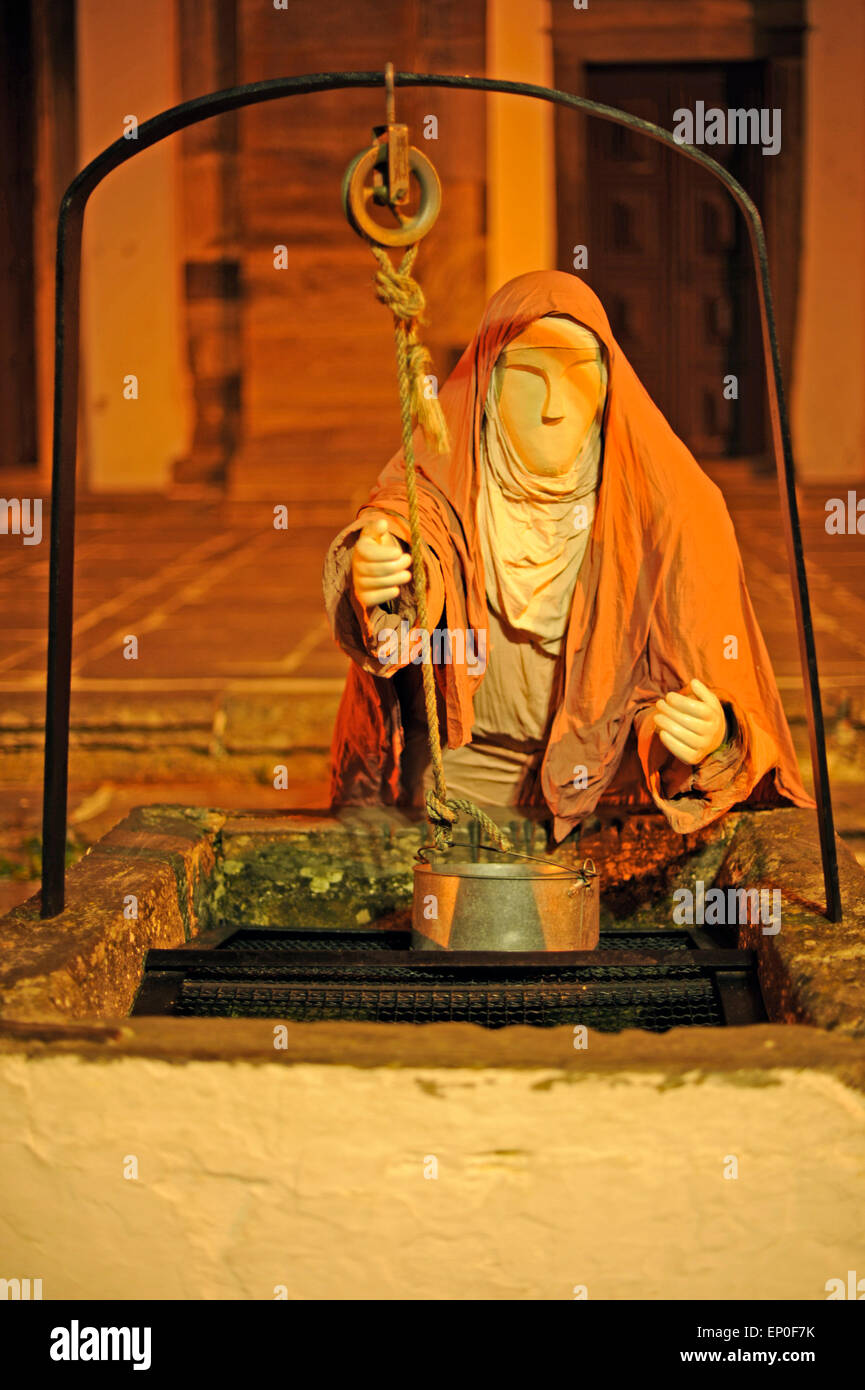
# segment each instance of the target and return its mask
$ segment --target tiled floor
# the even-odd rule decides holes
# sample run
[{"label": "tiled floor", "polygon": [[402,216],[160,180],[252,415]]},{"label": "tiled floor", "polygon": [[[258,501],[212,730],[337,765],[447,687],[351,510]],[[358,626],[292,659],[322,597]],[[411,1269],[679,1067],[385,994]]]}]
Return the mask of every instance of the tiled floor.
[{"label": "tiled floor", "polygon": [[[70,826],[83,845],[102,833],[131,805],[158,799],[243,807],[325,804],[327,747],[346,662],[331,640],[322,610],[320,576],[326,544],[355,509],[346,497],[293,509],[289,531],[273,528],[273,503],[170,500],[160,496],[124,495],[80,499],[77,534]],[[48,578],[47,506],[41,546],[24,546],[20,537],[0,534],[0,909],[30,892],[27,864],[39,826]],[[865,717],[865,536],[829,536],[824,528],[826,499],[846,495],[846,486],[803,489],[801,507],[822,684],[833,742],[833,792],[842,826],[853,838],[865,834],[860,727]],[[731,463],[710,470],[724,491],[737,528],[750,589],[799,746],[805,747],[802,686],[776,482]],[[291,752],[292,782],[287,791],[274,791],[268,770]],[[123,657],[131,635],[138,639],[137,660]]]}]

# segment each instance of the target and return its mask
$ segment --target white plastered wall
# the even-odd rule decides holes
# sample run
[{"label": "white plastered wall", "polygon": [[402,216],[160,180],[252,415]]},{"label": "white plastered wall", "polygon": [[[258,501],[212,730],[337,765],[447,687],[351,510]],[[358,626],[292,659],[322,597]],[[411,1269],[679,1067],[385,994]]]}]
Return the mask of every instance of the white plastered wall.
[{"label": "white plastered wall", "polygon": [[862,1268],[865,1228],[860,1179],[865,1163],[865,1102],[832,1076],[793,1069],[669,1075],[623,1069],[610,1074],[531,1070],[325,1066],[220,1061],[172,1063],[132,1056],[102,1061],[59,1055],[29,1060],[9,1054],[0,1059],[0,1110],[5,1120],[3,1204],[0,1238],[3,1277],[43,1279],[43,1298],[200,1299],[565,1299],[584,1287],[589,1299],[826,1299],[826,1282]]}]

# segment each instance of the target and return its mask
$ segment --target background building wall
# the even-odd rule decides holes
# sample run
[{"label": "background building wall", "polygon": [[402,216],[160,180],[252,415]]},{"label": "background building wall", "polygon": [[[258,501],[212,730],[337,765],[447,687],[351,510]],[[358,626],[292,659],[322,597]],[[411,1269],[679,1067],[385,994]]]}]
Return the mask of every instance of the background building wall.
[{"label": "background building wall", "polygon": [[[348,504],[360,492],[398,440],[387,316],[372,296],[369,253],[344,227],[335,180],[381,114],[379,94],[371,92],[302,98],[241,114],[236,120],[236,156],[203,132],[170,141],[111,175],[91,200],[84,239],[82,472],[93,488],[159,488],[212,482],[236,495],[271,496],[277,479],[303,502],[303,474],[326,456]],[[576,12],[567,0],[478,0],[428,7],[411,0],[393,0],[371,20],[346,0],[280,10],[253,0],[148,0],[145,16],[99,0],[78,0],[78,168],[120,133],[125,114],[147,115],[180,99],[231,81],[332,67],[379,67],[386,51],[399,66],[551,79],[553,55],[559,84],[579,92],[585,62],[741,60],[771,51],[768,91],[788,115],[799,68],[793,47],[800,5],[759,0],[704,0],[683,30],[680,5],[664,0],[650,10],[629,0]],[[797,191],[779,190],[774,172],[798,134],[789,118],[766,192],[765,214],[798,465],[802,479],[861,477],[865,467],[865,179],[860,155],[865,133],[865,13],[841,0],[811,0],[807,12],[805,148],[800,225]],[[433,92],[402,94],[399,102],[418,139],[425,115],[439,116],[439,139],[429,144],[445,186],[444,212],[417,265],[431,305],[427,335],[442,377],[473,330],[487,289],[520,268],[551,262],[549,220],[555,214],[556,191],[543,174],[551,156],[550,121],[554,119],[557,158],[573,171],[578,207],[584,207],[582,136],[572,119],[520,99]],[[38,350],[41,477],[47,474],[51,328],[45,288],[50,251],[41,227]],[[559,239],[582,240],[569,203],[558,208]],[[139,400],[123,400],[123,377],[139,377]],[[272,266],[276,244],[289,246],[288,269]],[[527,41],[513,41],[522,23]]]},{"label": "background building wall", "polygon": [[[240,441],[227,475],[231,496],[272,498],[274,502],[306,504],[320,496],[324,468],[329,496],[343,496],[350,516],[401,439],[391,316],[374,294],[375,263],[368,245],[347,226],[340,195],[343,174],[352,157],[372,143],[372,127],[384,122],[384,90],[379,87],[316,93],[252,107],[239,113],[239,156],[242,399]],[[485,66],[484,0],[445,0],[431,7],[416,0],[386,0],[369,9],[337,0],[279,9],[250,0],[237,0],[237,74],[242,82],[321,71],[381,71],[390,60],[398,71],[483,73]],[[485,300],[485,98],[480,94],[396,88],[397,119],[409,124],[411,139],[435,164],[445,190],[440,218],[420,249],[415,271],[427,297],[428,319],[422,337],[433,353],[434,371],[442,382],[473,331]]]}]

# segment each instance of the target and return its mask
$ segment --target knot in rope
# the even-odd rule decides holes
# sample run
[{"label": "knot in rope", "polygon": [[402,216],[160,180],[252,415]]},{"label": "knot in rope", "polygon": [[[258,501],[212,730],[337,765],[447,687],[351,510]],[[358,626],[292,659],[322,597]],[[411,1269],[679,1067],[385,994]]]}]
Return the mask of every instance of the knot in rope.
[{"label": "knot in rope", "polygon": [[458,812],[452,808],[448,801],[438,796],[434,789],[430,788],[426,794],[425,803],[428,818],[435,832],[441,832],[447,843],[452,843],[452,834],[453,828],[458,819]]},{"label": "knot in rope", "polygon": [[449,798],[440,796],[433,787],[427,791],[425,801],[427,817],[433,829],[435,841],[438,848],[442,849],[453,844],[453,830],[461,812],[476,821],[492,842],[505,850],[511,850],[511,842],[498,825],[471,800],[464,798]]},{"label": "knot in rope", "polygon": [[417,244],[409,248],[398,268],[394,266],[383,249],[375,246],[371,248],[380,268],[375,277],[376,292],[379,298],[392,312],[398,318],[408,323],[421,318],[426,305],[425,297],[420,285],[410,274],[418,249]]}]

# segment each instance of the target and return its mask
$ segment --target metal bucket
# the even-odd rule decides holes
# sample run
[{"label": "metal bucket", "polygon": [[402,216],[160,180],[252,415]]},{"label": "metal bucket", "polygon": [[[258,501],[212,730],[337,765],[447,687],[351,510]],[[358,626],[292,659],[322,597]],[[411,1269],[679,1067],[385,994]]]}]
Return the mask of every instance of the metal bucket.
[{"label": "metal bucket", "polygon": [[588,950],[597,947],[599,935],[599,880],[591,860],[575,868],[537,861],[512,863],[459,862],[450,857],[440,863],[415,863],[412,923],[412,948],[420,950],[530,952]]}]

